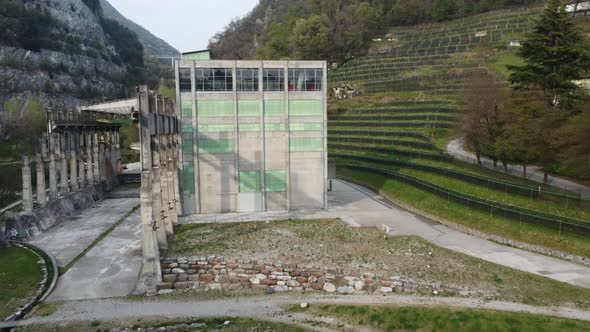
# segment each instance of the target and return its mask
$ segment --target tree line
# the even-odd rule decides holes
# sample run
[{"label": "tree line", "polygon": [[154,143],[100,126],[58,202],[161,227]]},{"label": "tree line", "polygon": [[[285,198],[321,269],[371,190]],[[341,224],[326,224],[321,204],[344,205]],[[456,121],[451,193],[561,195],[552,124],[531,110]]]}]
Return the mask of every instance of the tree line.
[{"label": "tree line", "polygon": [[368,44],[373,37],[386,35],[390,26],[408,25],[453,19],[497,9],[532,4],[539,0],[320,0],[261,0],[251,13],[242,18],[235,19],[223,31],[216,34],[210,41],[209,47],[217,59],[285,59],[289,58],[306,59],[324,59],[340,63],[353,56],[361,55],[366,52]]},{"label": "tree line", "polygon": [[524,177],[527,172],[527,165],[536,164],[541,166],[547,181],[547,173],[553,172],[583,179],[590,179],[590,99],[587,92],[577,82],[590,76],[590,44],[558,0],[547,0],[544,9],[533,30],[523,43],[520,54],[524,60],[523,66],[508,66],[511,72],[510,80],[513,88],[509,91],[502,89],[500,82],[492,73],[483,71],[474,72],[465,84],[466,111],[459,125],[467,144],[475,153],[479,162],[482,155],[491,158],[495,163],[502,162],[505,168],[508,162],[515,162],[524,166]]}]

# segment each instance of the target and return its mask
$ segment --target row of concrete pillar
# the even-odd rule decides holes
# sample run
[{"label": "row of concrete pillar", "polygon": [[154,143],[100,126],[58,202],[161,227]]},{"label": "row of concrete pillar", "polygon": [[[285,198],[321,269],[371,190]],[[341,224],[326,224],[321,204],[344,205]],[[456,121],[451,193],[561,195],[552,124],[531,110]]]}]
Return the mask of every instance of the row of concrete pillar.
[{"label": "row of concrete pillar", "polygon": [[142,232],[144,265],[142,274],[150,279],[152,286],[158,283],[161,279],[159,268],[159,250],[167,248],[167,236],[173,234],[175,226],[181,213],[179,182],[179,151],[178,147],[179,137],[179,129],[176,108],[174,102],[155,93],[143,86],[139,88],[138,99],[140,122],[141,158],[142,168],[141,201]]},{"label": "row of concrete pillar", "polygon": [[[102,182],[116,176],[121,165],[120,138],[117,126],[98,124],[94,121],[90,122],[75,120],[61,120],[57,121],[49,120],[49,131],[40,138],[34,162],[36,170],[36,202],[39,207],[43,206],[49,201],[55,200],[64,195]],[[23,181],[23,207],[25,214],[33,211],[34,206],[31,176],[31,156],[24,156],[22,173]],[[47,196],[46,181],[46,163],[48,167],[49,189]]]}]

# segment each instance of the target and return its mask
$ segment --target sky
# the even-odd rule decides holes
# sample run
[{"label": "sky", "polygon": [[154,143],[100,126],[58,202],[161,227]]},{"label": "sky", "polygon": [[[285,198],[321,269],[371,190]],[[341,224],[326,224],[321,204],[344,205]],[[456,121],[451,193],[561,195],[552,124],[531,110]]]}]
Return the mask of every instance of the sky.
[{"label": "sky", "polygon": [[142,26],[174,47],[181,52],[193,51],[207,48],[208,40],[216,33],[223,30],[226,25],[235,17],[242,17],[252,10],[259,0],[108,0],[119,12],[129,19]]}]

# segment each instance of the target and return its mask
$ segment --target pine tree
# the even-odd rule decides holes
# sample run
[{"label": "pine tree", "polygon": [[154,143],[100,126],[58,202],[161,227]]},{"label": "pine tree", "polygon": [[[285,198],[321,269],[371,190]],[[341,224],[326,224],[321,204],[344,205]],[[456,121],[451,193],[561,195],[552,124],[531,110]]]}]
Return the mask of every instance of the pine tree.
[{"label": "pine tree", "polygon": [[540,89],[543,93],[547,106],[569,110],[578,97],[578,87],[573,81],[587,77],[590,72],[590,46],[565,9],[558,0],[546,0],[545,8],[534,29],[527,37],[520,52],[521,56],[525,59],[525,66],[507,66],[513,72],[510,78],[516,89],[522,89],[527,90]]}]

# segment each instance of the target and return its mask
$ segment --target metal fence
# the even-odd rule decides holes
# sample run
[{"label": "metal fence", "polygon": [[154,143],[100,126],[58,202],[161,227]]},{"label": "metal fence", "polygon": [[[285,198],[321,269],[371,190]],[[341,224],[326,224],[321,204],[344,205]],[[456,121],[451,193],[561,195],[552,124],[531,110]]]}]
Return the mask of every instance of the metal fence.
[{"label": "metal fence", "polygon": [[530,197],[529,199],[546,200],[559,202],[580,207],[590,207],[590,200],[582,198],[581,195],[569,195],[565,193],[551,191],[544,189],[540,186],[531,186],[516,184],[507,181],[490,178],[441,167],[399,160],[381,158],[366,156],[351,155],[336,153],[330,154],[330,158],[338,158],[396,166],[407,167],[418,170],[425,171],[454,178],[478,185],[485,186],[490,189],[501,190],[505,192]]},{"label": "metal fence", "polygon": [[411,185],[439,196],[439,197],[490,213],[490,217],[499,216],[539,225],[558,230],[562,232],[564,231],[584,236],[590,236],[590,222],[567,217],[553,215],[537,211],[514,206],[480,198],[462,193],[410,176],[401,174],[393,171],[358,165],[338,165],[341,167],[357,170],[365,171],[386,176]]},{"label": "metal fence", "polygon": [[443,154],[437,154],[417,151],[405,150],[401,150],[393,148],[365,147],[367,146],[356,146],[348,144],[340,143],[334,143],[328,142],[328,148],[332,148],[341,149],[349,151],[372,152],[386,154],[411,157],[439,161],[452,161],[453,157]]},{"label": "metal fence", "polygon": [[327,137],[329,142],[336,142],[340,143],[344,142],[355,143],[374,144],[389,145],[395,145],[408,147],[434,151],[442,154],[442,151],[433,144],[429,142],[414,141],[400,140],[384,138],[361,137],[337,136],[332,136]]}]

